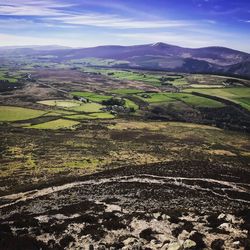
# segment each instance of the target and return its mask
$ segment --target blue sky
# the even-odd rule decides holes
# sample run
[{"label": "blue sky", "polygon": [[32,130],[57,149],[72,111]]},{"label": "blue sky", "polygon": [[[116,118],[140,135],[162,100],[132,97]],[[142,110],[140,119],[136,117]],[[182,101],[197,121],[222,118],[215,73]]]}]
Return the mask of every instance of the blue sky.
[{"label": "blue sky", "polygon": [[129,45],[162,42],[188,47],[220,46],[224,46],[244,51],[250,52],[250,0],[128,0],[15,0],[5,0],[0,2],[0,46],[45,45],[55,44],[74,47],[86,47],[111,44]]}]

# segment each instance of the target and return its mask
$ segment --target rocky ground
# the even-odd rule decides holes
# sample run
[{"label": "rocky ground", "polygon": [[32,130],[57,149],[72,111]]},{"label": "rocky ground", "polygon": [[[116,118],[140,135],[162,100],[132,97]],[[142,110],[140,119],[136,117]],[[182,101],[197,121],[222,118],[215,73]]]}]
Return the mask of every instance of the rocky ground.
[{"label": "rocky ground", "polygon": [[187,249],[250,249],[250,192],[250,172],[243,168],[237,168],[233,165],[216,165],[206,161],[178,162],[173,162],[121,168],[83,177],[77,181],[55,186],[50,186],[25,192],[0,197],[0,249],[6,250],[25,249],[119,249],[166,249],[170,250]]}]

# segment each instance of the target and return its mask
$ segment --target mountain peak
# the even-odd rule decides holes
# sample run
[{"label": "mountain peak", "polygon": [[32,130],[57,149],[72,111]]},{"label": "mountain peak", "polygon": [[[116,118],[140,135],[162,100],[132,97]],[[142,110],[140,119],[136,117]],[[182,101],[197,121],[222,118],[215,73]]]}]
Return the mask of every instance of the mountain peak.
[{"label": "mountain peak", "polygon": [[166,44],[162,42],[158,42],[153,44],[150,46],[155,47],[163,47],[167,45],[168,44]]}]

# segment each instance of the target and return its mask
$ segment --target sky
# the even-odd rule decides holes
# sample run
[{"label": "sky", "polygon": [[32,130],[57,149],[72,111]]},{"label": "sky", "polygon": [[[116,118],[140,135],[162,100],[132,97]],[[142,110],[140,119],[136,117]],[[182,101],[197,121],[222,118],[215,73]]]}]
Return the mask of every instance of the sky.
[{"label": "sky", "polygon": [[250,0],[0,0],[0,46],[60,45],[74,47],[89,47],[101,45],[131,45],[161,42],[192,48],[211,46],[223,46],[243,51],[250,52]]}]

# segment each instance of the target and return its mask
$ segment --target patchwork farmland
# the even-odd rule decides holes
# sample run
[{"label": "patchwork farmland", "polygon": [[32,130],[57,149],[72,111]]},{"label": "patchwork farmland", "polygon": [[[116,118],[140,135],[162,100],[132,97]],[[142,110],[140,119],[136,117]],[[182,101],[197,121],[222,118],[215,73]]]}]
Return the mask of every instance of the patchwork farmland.
[{"label": "patchwork farmland", "polygon": [[[10,238],[14,245],[21,240],[39,249],[80,249],[80,245],[98,247],[102,246],[120,249],[126,245],[142,244],[145,249],[162,249],[166,238],[176,243],[181,237],[189,237],[190,242],[198,247],[189,249],[202,249],[212,244],[219,237],[224,243],[225,249],[229,249],[237,241],[240,250],[249,244],[246,229],[249,225],[249,161],[250,153],[249,143],[250,121],[249,98],[250,81],[234,77],[144,70],[107,68],[106,66],[127,63],[123,61],[88,59],[86,60],[72,60],[62,63],[27,63],[12,70],[12,64],[4,72],[12,71],[0,94],[1,157],[0,180],[0,232],[2,236],[0,244],[7,246]],[[225,227],[229,222],[231,230]]]}]

